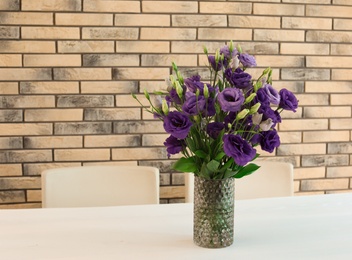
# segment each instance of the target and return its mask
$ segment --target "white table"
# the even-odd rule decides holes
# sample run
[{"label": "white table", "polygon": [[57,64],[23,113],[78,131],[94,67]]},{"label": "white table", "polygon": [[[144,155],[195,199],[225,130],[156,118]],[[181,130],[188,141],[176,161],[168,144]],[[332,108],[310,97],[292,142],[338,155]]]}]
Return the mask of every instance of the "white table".
[{"label": "white table", "polygon": [[199,259],[203,260],[212,259],[234,259],[239,260],[266,259],[327,259],[331,260],[352,259],[352,193],[346,194],[247,200],[236,201],[235,216],[235,237],[233,246],[222,249],[209,249],[201,248],[193,244],[192,236],[193,220],[193,204],[179,204],[90,208],[38,209],[8,210],[0,210],[0,260],[19,259],[23,260],[52,259],[96,259],[100,260],[113,259],[124,260],[155,259],[172,260]]}]

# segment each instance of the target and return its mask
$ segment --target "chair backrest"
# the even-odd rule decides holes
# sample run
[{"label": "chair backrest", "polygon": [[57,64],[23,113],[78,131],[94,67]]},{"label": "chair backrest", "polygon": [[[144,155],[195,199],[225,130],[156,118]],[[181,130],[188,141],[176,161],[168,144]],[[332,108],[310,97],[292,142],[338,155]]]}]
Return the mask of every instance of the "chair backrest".
[{"label": "chair backrest", "polygon": [[153,167],[137,166],[84,166],[82,167],[77,167],[57,168],[46,170],[42,172],[42,207],[81,207],[131,205],[152,204],[159,204],[159,170]]},{"label": "chair backrest", "polygon": [[[261,167],[257,171],[250,175],[239,179],[235,179],[235,199],[250,199],[259,198],[276,197],[293,196],[293,165],[289,163],[266,161],[256,161],[255,163]],[[185,194],[185,202],[193,202],[194,176],[192,173],[185,173],[185,185],[186,189]]]}]

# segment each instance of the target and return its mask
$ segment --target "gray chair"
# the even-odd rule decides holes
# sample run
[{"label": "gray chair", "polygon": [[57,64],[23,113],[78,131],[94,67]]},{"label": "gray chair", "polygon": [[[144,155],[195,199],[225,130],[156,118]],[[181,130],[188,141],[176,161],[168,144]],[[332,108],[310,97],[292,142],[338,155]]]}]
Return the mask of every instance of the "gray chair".
[{"label": "gray chair", "polygon": [[154,204],[159,204],[159,170],[153,167],[135,166],[85,166],[81,167],[56,168],[42,171],[42,207],[48,208],[57,207],[89,207],[106,206],[129,205]]},{"label": "gray chair", "polygon": [[[276,197],[293,196],[293,165],[289,163],[268,161],[254,161],[257,165],[262,166],[257,171],[250,175],[239,179],[235,179],[235,199],[241,200],[242,199],[250,199],[261,198]],[[191,173],[185,173],[185,202],[193,202],[194,197],[193,193],[194,185],[194,175]]]}]

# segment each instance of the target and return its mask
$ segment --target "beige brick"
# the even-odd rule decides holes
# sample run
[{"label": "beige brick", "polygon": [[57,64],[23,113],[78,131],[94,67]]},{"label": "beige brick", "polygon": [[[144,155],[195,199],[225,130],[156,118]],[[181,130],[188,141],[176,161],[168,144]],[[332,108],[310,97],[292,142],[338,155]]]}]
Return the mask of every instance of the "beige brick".
[{"label": "beige brick", "polygon": [[141,10],[139,1],[126,1],[106,0],[86,0],[84,1],[83,10],[86,12],[111,12],[115,13],[119,12],[124,13],[124,12],[131,13],[139,13]]},{"label": "beige brick", "polygon": [[0,149],[19,149],[23,148],[23,144],[22,139],[21,137],[0,137]]},{"label": "beige brick", "polygon": [[54,126],[54,131],[56,135],[79,135],[94,134],[98,135],[103,134],[110,134],[112,131],[112,123],[110,122],[66,122],[64,123],[56,123]]},{"label": "beige brick", "polygon": [[334,29],[337,30],[350,30],[348,31],[352,30],[352,21],[348,19],[335,19],[334,22]]},{"label": "beige brick", "polygon": [[62,95],[57,97],[57,107],[113,107],[114,105],[114,97],[111,95]]},{"label": "beige brick", "polygon": [[[327,107],[308,107],[304,108],[304,117],[307,118],[325,118],[332,117],[330,118],[347,117],[351,117],[351,107],[334,107],[331,106]],[[332,105],[336,105],[334,101],[336,100],[341,103],[345,103],[343,101],[347,102],[348,98],[348,94],[345,98],[343,94],[342,96],[343,96],[340,100],[339,97],[340,95],[332,95],[331,98],[331,103]],[[344,104],[347,105],[347,103]]]},{"label": "beige brick", "polygon": [[306,92],[327,93],[341,93],[348,92],[346,93],[352,92],[352,82],[346,81],[347,82],[335,81],[307,81],[305,86]]},{"label": "beige brick", "polygon": [[165,81],[141,81],[140,84],[140,89],[141,93],[145,91],[143,90],[149,91],[147,92],[151,93],[155,91],[166,91],[168,86],[167,85]]},{"label": "beige brick", "polygon": [[342,6],[337,6],[311,5],[307,5],[306,8],[306,15],[309,16],[329,17],[343,17],[350,18],[351,16],[352,11],[352,7]]},{"label": "beige brick", "polygon": [[226,3],[218,2],[205,2],[201,1],[200,4],[200,13],[215,13],[224,14],[224,10],[226,10],[226,14],[251,14],[252,10],[252,4],[250,3],[238,3],[224,2]]},{"label": "beige brick", "polygon": [[328,55],[329,53],[329,44],[323,44],[303,43],[281,43],[280,46],[281,46],[280,51],[281,54],[288,54],[307,55]]},{"label": "beige brick", "polygon": [[60,121],[79,121],[83,119],[83,109],[27,109],[26,111],[25,109],[24,119],[29,122],[32,121],[40,122],[51,121],[55,122]]},{"label": "beige brick", "polygon": [[41,203],[18,203],[14,204],[7,204],[1,205],[0,203],[0,209],[29,209],[38,208],[42,208],[42,207]]},{"label": "beige brick", "polygon": [[244,40],[252,40],[252,29],[236,29],[228,28],[224,29],[220,28],[221,29],[209,28],[202,28],[198,29],[198,39],[203,40],[231,40],[231,39],[235,41]]},{"label": "beige brick", "polygon": [[111,69],[109,68],[58,68],[54,68],[54,79],[57,80],[111,80]]},{"label": "beige brick", "polygon": [[152,66],[150,67],[159,66],[169,66],[169,68],[172,64],[172,62],[176,63],[179,66],[197,66],[197,56],[195,55],[162,55],[154,54],[156,55],[148,54],[144,54],[146,55],[142,55],[142,66]]},{"label": "beige brick", "polygon": [[22,27],[21,35],[23,39],[79,39],[80,37],[80,33],[79,28],[65,27]]},{"label": "beige brick", "polygon": [[[138,107],[141,105],[131,96],[133,95],[117,95],[115,96],[116,102],[116,106],[119,107]],[[137,99],[141,102],[143,106],[148,108],[150,105],[148,101],[145,97],[144,95],[136,95]]]},{"label": "beige brick", "polygon": [[43,199],[42,198],[41,190],[28,190],[26,191],[27,195],[27,201],[30,202],[39,202]]},{"label": "beige brick", "polygon": [[20,95],[18,96],[7,96],[3,97],[0,101],[0,107],[5,108],[25,108],[44,107],[54,107],[55,105],[55,98],[52,96],[28,96]]},{"label": "beige brick", "polygon": [[255,29],[254,32],[254,40],[259,41],[280,41],[278,42],[285,41],[290,41],[297,42],[302,41],[303,43],[305,36],[304,31],[298,30],[273,30]]},{"label": "beige brick", "polygon": [[95,81],[93,82],[87,81],[83,82],[81,82],[81,93],[132,93],[136,93],[138,90],[138,86],[136,81]]},{"label": "beige brick", "polygon": [[258,3],[254,3],[253,6],[253,14],[258,15],[270,15],[291,16],[304,16],[305,9],[304,5],[284,4],[270,4],[262,3],[264,4]]},{"label": "beige brick", "polygon": [[112,160],[134,160],[163,159],[167,159],[166,149],[164,147],[162,148],[120,148],[112,149]]},{"label": "beige brick", "polygon": [[83,66],[88,67],[109,67],[122,66],[126,67],[131,66],[139,66],[140,62],[139,59],[139,55],[133,54],[84,54],[83,57]]},{"label": "beige brick", "polygon": [[227,25],[227,19],[226,15],[176,15],[172,15],[172,24],[173,26],[182,27],[226,27]]},{"label": "beige brick", "polygon": [[113,79],[116,80],[151,80],[158,79],[162,80],[168,77],[170,73],[169,69],[165,68],[116,68],[114,69],[113,70]]},{"label": "beige brick", "polygon": [[0,67],[21,67],[22,65],[22,59],[21,55],[15,54],[0,54]]},{"label": "beige brick", "polygon": [[20,10],[20,1],[18,0],[4,0],[0,1],[0,10]]},{"label": "beige brick", "polygon": [[69,167],[76,167],[81,166],[81,163],[56,163],[50,162],[52,163],[32,163],[24,164],[24,175],[28,176],[41,175],[41,174],[44,170],[56,168]]},{"label": "beige brick", "polygon": [[120,121],[116,121],[114,124],[114,133],[124,134],[128,133],[133,134],[154,133],[165,133],[162,122],[158,120],[159,121],[153,120],[155,121]]},{"label": "beige brick", "polygon": [[331,54],[334,55],[350,55],[350,54],[352,51],[352,44],[331,44]]},{"label": "beige brick", "polygon": [[78,136],[56,136],[44,137],[40,136],[42,137],[26,137],[24,138],[24,142],[25,148],[72,148],[70,147],[78,148],[82,147],[82,137]]},{"label": "beige brick", "polygon": [[58,41],[58,52],[61,53],[110,53],[114,52],[114,42],[112,41]]},{"label": "beige brick", "polygon": [[[351,100],[352,98],[352,94],[331,94],[331,105],[350,105],[352,104]],[[351,111],[349,111],[347,110],[351,108],[350,107],[346,107],[346,110],[345,115],[348,115],[349,118],[351,115]],[[342,114],[341,115],[342,117]]]},{"label": "beige brick", "polygon": [[352,144],[349,142],[343,142],[339,143],[329,143],[328,146],[328,153],[331,154],[352,154]]},{"label": "beige brick", "polygon": [[326,144],[281,144],[277,149],[277,154],[280,155],[293,155],[298,154],[302,155],[311,154],[325,154],[326,150]]},{"label": "beige brick", "polygon": [[352,80],[352,69],[333,69],[332,72],[332,80]]},{"label": "beige brick", "polygon": [[15,25],[53,25],[53,14],[51,13],[35,12],[3,12],[1,13],[0,14],[0,24]]},{"label": "beige brick", "polygon": [[303,133],[303,142],[308,143],[313,142],[317,143],[318,142],[329,142],[348,141],[349,139],[349,132],[347,131],[335,131],[329,130],[331,131],[308,131]]},{"label": "beige brick", "polygon": [[300,68],[296,68],[292,69],[288,68],[284,68],[282,69],[281,70],[281,78],[285,80],[330,80],[330,69],[320,69]]},{"label": "beige brick", "polygon": [[0,125],[0,135],[8,136],[17,135],[24,135],[22,136],[31,135],[48,135],[52,134],[52,124],[47,124],[41,123],[37,124],[33,123],[3,123],[1,124]]},{"label": "beige brick", "polygon": [[22,6],[22,10],[28,10],[35,11],[39,10],[44,11],[80,11],[81,9],[81,1],[79,0],[35,0],[37,1],[29,0],[21,0]]},{"label": "beige brick", "polygon": [[337,43],[350,43],[352,40],[352,32],[336,31],[307,31],[306,36],[306,41],[309,42],[318,42]]},{"label": "beige brick", "polygon": [[29,55],[24,55],[24,66],[29,67],[68,67],[81,66],[81,56],[79,55],[43,55],[27,54]]},{"label": "beige brick", "polygon": [[71,161],[69,162],[78,161],[95,161],[106,160],[110,160],[110,149],[56,149],[58,150],[54,150],[54,160],[57,161]]},{"label": "beige brick", "polygon": [[352,166],[346,166],[344,167],[327,167],[327,177],[330,178],[350,177],[352,177]]},{"label": "beige brick", "polygon": [[169,53],[170,46],[170,42],[149,41],[116,41],[116,52],[119,53]]},{"label": "beige brick", "polygon": [[154,39],[163,40],[195,40],[196,38],[196,29],[173,28],[172,28],[141,28],[141,34],[140,39],[145,40],[156,40]]},{"label": "beige brick", "polygon": [[[0,204],[5,203],[14,203],[25,202],[25,196],[24,191],[20,190],[22,191],[0,191]],[[6,184],[6,181],[5,182]]]},{"label": "beige brick", "polygon": [[285,88],[289,90],[294,93],[297,93],[304,92],[304,82],[300,81],[285,81],[281,80],[279,81],[273,81],[273,87],[279,91],[280,89]]},{"label": "beige brick", "polygon": [[0,162],[10,163],[31,162],[43,162],[52,161],[52,151],[50,150],[8,150],[6,151],[0,151]]},{"label": "beige brick", "polygon": [[204,54],[204,50],[203,47],[205,46],[208,50],[209,53],[215,53],[217,49],[221,48],[226,43],[223,41],[218,42],[206,41],[173,41],[171,44],[171,52],[174,53],[200,53]]},{"label": "beige brick", "polygon": [[311,167],[307,168],[295,168],[294,171],[294,178],[295,180],[300,179],[309,179],[324,178],[325,176],[325,167]]},{"label": "beige brick", "polygon": [[120,147],[124,147],[139,146],[140,144],[140,136],[138,135],[100,135],[98,136],[85,136],[84,139],[84,146],[87,147],[115,147],[113,148]]},{"label": "beige brick", "polygon": [[98,28],[98,27],[91,28],[87,27],[82,29],[82,38],[85,39],[105,39],[120,40],[118,39],[125,40],[137,40],[139,36],[139,30],[136,28],[119,28],[113,27],[115,28],[102,27]]},{"label": "beige brick", "polygon": [[297,143],[301,143],[302,141],[301,132],[279,132],[280,140],[280,141],[282,144]]},{"label": "beige brick", "polygon": [[10,41],[6,41],[2,40],[1,42],[0,40],[0,48],[2,53],[55,53],[55,42],[53,41]]},{"label": "beige brick", "polygon": [[304,57],[302,56],[277,56],[267,55],[259,56],[261,55],[256,55],[255,57],[257,62],[260,66],[271,67],[303,67],[304,65]]},{"label": "beige brick", "polygon": [[91,26],[102,26],[113,25],[113,14],[86,14],[80,13],[82,14],[76,13],[56,13],[55,16],[55,21],[56,25],[66,25],[70,26],[74,25]]},{"label": "beige brick", "polygon": [[330,119],[330,129],[334,129],[338,130],[339,129],[343,129],[347,130],[351,129],[352,121],[352,119],[350,118],[346,119]]},{"label": "beige brick", "polygon": [[0,69],[0,78],[5,81],[8,80],[51,80],[51,70],[49,69],[37,68],[39,69],[23,68],[10,68],[12,69],[7,68],[4,68]]},{"label": "beige brick", "polygon": [[306,59],[307,67],[316,67],[321,68],[325,67],[328,68],[332,67],[337,68],[348,68],[352,67],[352,57],[337,57],[331,56],[327,57],[319,56],[315,56],[313,57],[307,57]]},{"label": "beige brick", "polygon": [[23,121],[22,112],[21,110],[15,109],[1,109],[0,112],[0,122],[21,122]]},{"label": "beige brick", "polygon": [[311,156],[307,156],[303,155],[302,158],[302,166],[329,166],[341,166],[348,165],[349,162],[348,155],[323,155],[317,156],[319,155]]},{"label": "beige brick", "polygon": [[5,189],[14,189],[12,190],[19,189],[31,189],[40,188],[41,186],[41,182],[39,177],[8,177],[10,178],[5,178],[1,180],[1,186]]},{"label": "beige brick", "polygon": [[299,3],[306,4],[310,3],[315,4],[330,4],[331,2],[331,0],[282,0],[283,3]]},{"label": "beige brick", "polygon": [[229,15],[229,27],[233,27],[254,28],[280,28],[281,26],[280,18],[278,17],[258,16],[254,16],[234,15]]},{"label": "beige brick", "polygon": [[281,123],[280,122],[279,129],[281,131],[295,131],[300,130],[298,131],[311,130],[327,130],[328,128],[328,120],[326,119],[289,119],[291,120],[286,120]]},{"label": "beige brick", "polygon": [[142,1],[142,12],[145,13],[197,13],[198,11],[198,3],[194,1],[182,1],[181,3],[177,1]]},{"label": "beige brick", "polygon": [[142,146],[164,146],[163,144],[165,141],[169,136],[169,134],[144,134],[142,137]]},{"label": "beige brick", "polygon": [[21,82],[20,85],[20,93],[23,94],[60,94],[75,93],[79,93],[79,87],[78,82],[55,82],[51,81],[43,82],[38,81],[38,82],[34,81],[30,82],[26,81],[28,82]]},{"label": "beige brick", "polygon": [[0,26],[0,37],[3,39],[16,39],[20,38],[20,34],[19,27],[11,26]]},{"label": "beige brick", "polygon": [[0,82],[0,94],[18,94],[18,83],[16,82]]},{"label": "beige brick", "polygon": [[21,176],[22,174],[22,165],[20,164],[0,164],[0,176]]},{"label": "beige brick", "polygon": [[333,4],[348,5],[352,5],[352,1],[351,3],[350,0],[333,0]]},{"label": "beige brick", "polygon": [[114,25],[117,26],[135,26],[152,27],[156,26],[158,27],[165,26],[169,26],[171,25],[170,20],[170,15],[150,14],[115,14]]},{"label": "beige brick", "polygon": [[297,192],[295,191],[294,195],[297,196],[304,196],[319,195],[323,195],[326,193],[323,191],[307,192]]},{"label": "beige brick", "polygon": [[185,196],[185,186],[164,186],[160,187],[160,197],[161,199],[178,198],[184,198]]},{"label": "beige brick", "polygon": [[300,106],[311,105],[329,105],[329,95],[325,94],[296,94],[297,99],[299,100],[299,104]]},{"label": "beige brick", "polygon": [[301,189],[302,191],[327,190],[342,189],[346,189],[348,188],[349,180],[348,178],[344,178],[342,179],[335,179],[315,180],[302,180],[301,183]]},{"label": "beige brick", "polygon": [[140,109],[138,108],[133,109],[129,108],[86,108],[84,112],[84,120],[89,121],[95,121],[116,120],[141,120]]},{"label": "beige brick", "polygon": [[283,28],[302,29],[310,29],[331,30],[332,28],[332,19],[318,18],[313,18],[293,17],[283,17],[282,20],[282,26]]}]

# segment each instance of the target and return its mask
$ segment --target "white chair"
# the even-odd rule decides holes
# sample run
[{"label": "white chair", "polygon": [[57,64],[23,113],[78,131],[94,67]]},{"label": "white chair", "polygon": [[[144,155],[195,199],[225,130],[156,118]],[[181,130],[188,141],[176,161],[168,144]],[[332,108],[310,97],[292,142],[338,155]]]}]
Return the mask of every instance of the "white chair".
[{"label": "white chair", "polygon": [[[252,174],[239,179],[235,179],[235,199],[241,200],[242,199],[250,199],[261,198],[276,197],[293,196],[293,165],[289,163],[266,161],[256,161],[255,164],[262,166]],[[193,202],[194,197],[193,193],[194,185],[194,175],[191,173],[185,173],[185,202]]]},{"label": "white chair", "polygon": [[153,167],[135,166],[84,166],[82,167],[77,167],[57,168],[46,170],[42,172],[42,207],[81,207],[131,205],[152,204],[159,204],[159,170]]}]

